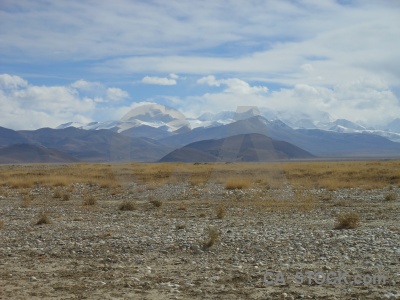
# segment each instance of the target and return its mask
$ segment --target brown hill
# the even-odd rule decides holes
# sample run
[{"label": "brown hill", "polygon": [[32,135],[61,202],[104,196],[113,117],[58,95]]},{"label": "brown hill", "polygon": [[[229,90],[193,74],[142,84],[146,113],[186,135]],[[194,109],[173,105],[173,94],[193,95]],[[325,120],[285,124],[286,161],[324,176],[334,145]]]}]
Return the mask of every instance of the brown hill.
[{"label": "brown hill", "polygon": [[161,159],[160,162],[195,162],[232,161],[230,162],[238,161],[249,162],[283,160],[284,159],[297,159],[314,158],[312,154],[296,146],[287,142],[274,140],[262,134],[242,134],[216,140],[206,140],[192,143],[182,148],[173,151]]}]

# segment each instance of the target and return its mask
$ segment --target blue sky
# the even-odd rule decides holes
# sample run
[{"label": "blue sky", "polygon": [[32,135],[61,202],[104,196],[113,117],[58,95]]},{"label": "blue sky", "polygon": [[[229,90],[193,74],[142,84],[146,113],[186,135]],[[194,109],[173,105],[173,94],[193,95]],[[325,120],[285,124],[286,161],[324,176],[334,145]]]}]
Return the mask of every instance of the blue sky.
[{"label": "blue sky", "polygon": [[282,110],[317,115],[319,111],[327,111],[335,118],[344,118],[372,125],[379,125],[400,116],[400,2],[395,0],[357,1],[310,0],[298,1],[290,0],[182,1],[138,1],[118,0],[110,1],[80,0],[56,1],[34,0],[0,0],[0,126],[18,129],[33,129],[46,126],[51,127],[70,121],[84,122],[119,119],[132,108],[146,102],[162,103],[179,109],[188,116],[196,116],[206,111],[235,110],[238,106],[253,105],[274,110]]}]

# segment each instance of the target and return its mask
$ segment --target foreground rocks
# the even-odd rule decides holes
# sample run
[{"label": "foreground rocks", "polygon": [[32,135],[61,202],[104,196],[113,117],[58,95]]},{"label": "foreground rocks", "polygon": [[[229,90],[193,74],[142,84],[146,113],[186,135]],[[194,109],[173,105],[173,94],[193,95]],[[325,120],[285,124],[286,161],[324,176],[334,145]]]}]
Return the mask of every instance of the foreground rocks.
[{"label": "foreground rocks", "polygon": [[[271,207],[262,203],[272,197],[280,201],[291,201],[292,192],[288,186],[278,190],[258,190],[250,189],[229,191],[217,183],[194,186],[183,183],[167,184],[149,188],[131,183],[117,192],[91,185],[76,184],[62,189],[70,194],[69,200],[55,199],[53,188],[36,187],[26,192],[4,187],[0,200],[1,218],[4,224],[0,232],[0,299],[252,299],[400,299],[400,227],[399,200],[385,201],[384,196],[389,190],[344,189],[335,191],[317,190],[307,191],[314,199],[311,206],[285,207]],[[361,226],[348,230],[335,230],[335,218],[340,212],[355,211],[361,216]],[[135,202],[135,211],[122,211],[117,208],[123,199]],[[89,193],[98,201],[93,205],[82,205],[82,197]],[[32,196],[32,202],[26,207],[21,207],[22,192]],[[36,225],[40,212],[45,212],[50,224]],[[223,204],[224,215],[218,218],[216,208]],[[400,188],[394,186],[389,193],[400,196]],[[159,208],[149,201],[155,199],[161,201]],[[216,232],[218,236],[210,237],[210,230]]]}]

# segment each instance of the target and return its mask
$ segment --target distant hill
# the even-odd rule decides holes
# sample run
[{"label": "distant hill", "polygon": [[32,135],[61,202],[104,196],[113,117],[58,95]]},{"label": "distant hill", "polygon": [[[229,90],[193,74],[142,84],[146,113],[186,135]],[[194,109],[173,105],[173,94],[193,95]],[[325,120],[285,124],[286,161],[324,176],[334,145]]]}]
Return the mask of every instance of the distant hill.
[{"label": "distant hill", "polygon": [[400,155],[400,144],[377,135],[365,133],[340,133],[331,131],[316,129],[294,129],[279,120],[269,121],[259,115],[248,119],[238,121],[225,125],[209,128],[197,128],[189,132],[175,135],[161,139],[160,142],[175,148],[181,147],[194,142],[211,139],[220,139],[239,134],[259,133],[277,140],[285,141],[320,157],[396,157]]},{"label": "distant hill", "polygon": [[7,128],[1,127],[0,128],[0,147],[4,146],[8,146],[13,144],[22,143],[29,143],[29,141],[18,132]]},{"label": "distant hill", "polygon": [[44,147],[39,145],[27,144],[15,144],[0,149],[0,164],[23,163],[65,163],[76,162],[79,160],[64,152],[54,149]]},{"label": "distant hill", "polygon": [[315,157],[314,155],[302,149],[287,142],[274,140],[262,134],[242,134],[221,139],[213,140],[205,140],[193,143],[173,151],[161,159],[160,162],[215,162],[219,161],[234,162],[246,162],[271,161],[283,159],[302,159]]}]

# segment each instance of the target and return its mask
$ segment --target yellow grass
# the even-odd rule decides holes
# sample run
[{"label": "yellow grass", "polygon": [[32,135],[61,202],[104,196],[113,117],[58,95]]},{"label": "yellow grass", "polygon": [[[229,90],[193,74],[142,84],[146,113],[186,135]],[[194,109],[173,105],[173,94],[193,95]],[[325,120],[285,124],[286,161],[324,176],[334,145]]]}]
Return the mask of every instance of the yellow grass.
[{"label": "yellow grass", "polygon": [[5,194],[4,189],[30,189],[36,186],[59,187],[65,187],[72,190],[72,184],[77,183],[92,185],[104,188],[118,189],[122,186],[136,183],[150,189],[155,189],[163,185],[187,182],[193,186],[211,183],[223,184],[227,189],[245,189],[251,186],[263,189],[280,189],[288,185],[296,189],[323,188],[329,190],[334,190],[345,188],[375,189],[392,186],[400,186],[400,161],[328,161],[324,162],[313,161],[309,162],[259,163],[234,163],[230,164],[220,163],[196,164],[171,163],[153,164],[136,163],[126,164],[93,164],[83,163],[64,165],[28,165],[0,166],[0,186]]}]

